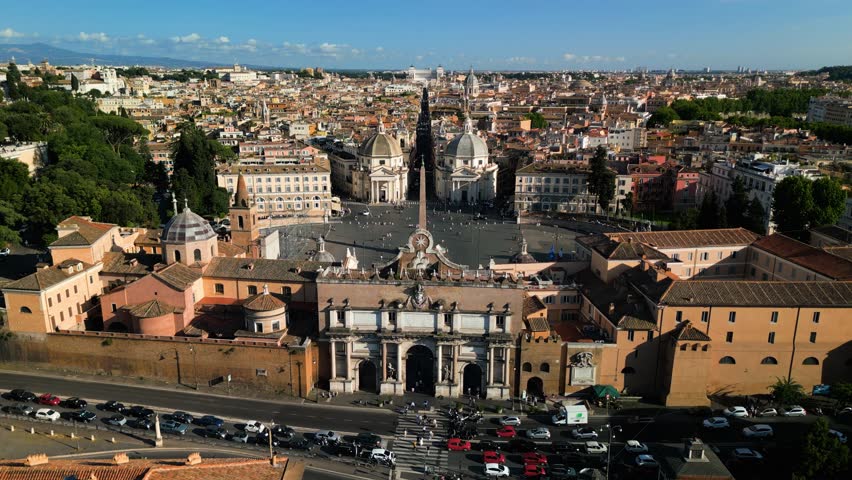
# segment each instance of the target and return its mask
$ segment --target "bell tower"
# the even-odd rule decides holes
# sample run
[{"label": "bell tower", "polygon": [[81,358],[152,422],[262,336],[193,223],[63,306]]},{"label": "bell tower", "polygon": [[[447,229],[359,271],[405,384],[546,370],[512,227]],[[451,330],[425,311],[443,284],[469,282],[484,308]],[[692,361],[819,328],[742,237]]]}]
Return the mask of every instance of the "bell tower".
[{"label": "bell tower", "polygon": [[241,172],[238,176],[237,187],[235,194],[233,206],[229,210],[229,216],[231,224],[231,242],[235,245],[245,248],[249,256],[256,256],[253,247],[256,246],[259,238],[259,230],[257,218],[257,207],[250,200],[245,180]]}]

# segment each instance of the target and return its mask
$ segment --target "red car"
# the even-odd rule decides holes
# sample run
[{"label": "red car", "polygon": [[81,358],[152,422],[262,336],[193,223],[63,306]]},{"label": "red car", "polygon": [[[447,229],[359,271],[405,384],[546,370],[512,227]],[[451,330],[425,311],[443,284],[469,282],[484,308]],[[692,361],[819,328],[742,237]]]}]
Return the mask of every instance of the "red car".
[{"label": "red car", "polygon": [[55,406],[59,405],[60,401],[61,401],[59,397],[53,395],[48,393],[42,395],[37,399],[37,403],[42,405]]},{"label": "red car", "polygon": [[524,476],[530,478],[538,478],[542,476],[546,475],[546,471],[544,467],[540,465],[534,464],[526,464],[524,468]]},{"label": "red car", "polygon": [[483,454],[483,463],[487,464],[491,463],[502,464],[506,461],[505,455],[501,453],[494,451],[484,451]]},{"label": "red car", "polygon": [[522,455],[523,462],[527,465],[538,465],[547,464],[547,457],[543,454],[536,452],[527,452]]},{"label": "red car", "polygon": [[447,444],[448,450],[453,451],[471,451],[471,444],[469,441],[458,438],[449,438]]},{"label": "red car", "polygon": [[501,438],[514,438],[516,435],[516,431],[514,427],[506,425],[508,426],[504,426],[496,431],[496,435]]}]

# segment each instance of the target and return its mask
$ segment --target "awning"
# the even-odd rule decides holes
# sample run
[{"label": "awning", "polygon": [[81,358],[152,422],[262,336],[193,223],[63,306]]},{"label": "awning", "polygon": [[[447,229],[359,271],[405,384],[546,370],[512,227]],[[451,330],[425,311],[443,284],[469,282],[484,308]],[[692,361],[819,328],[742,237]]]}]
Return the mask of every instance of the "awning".
[{"label": "awning", "polygon": [[605,398],[608,394],[612,398],[619,398],[619,393],[616,388],[610,385],[596,385],[592,387],[595,398]]}]

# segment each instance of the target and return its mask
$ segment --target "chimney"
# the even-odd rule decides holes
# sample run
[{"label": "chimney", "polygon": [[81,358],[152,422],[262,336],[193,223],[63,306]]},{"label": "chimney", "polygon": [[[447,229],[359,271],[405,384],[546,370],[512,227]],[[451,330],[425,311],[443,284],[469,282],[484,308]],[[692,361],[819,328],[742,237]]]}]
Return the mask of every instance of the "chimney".
[{"label": "chimney", "polygon": [[25,464],[30,467],[41,465],[49,464],[48,456],[43,453],[41,454],[32,454],[27,456],[26,459]]},{"label": "chimney", "polygon": [[137,266],[138,264],[138,259],[134,258],[133,258],[129,261],[129,265],[133,267]]},{"label": "chimney", "polygon": [[117,465],[121,465],[129,463],[129,458],[127,454],[123,452],[120,452],[113,456],[113,462]]},{"label": "chimney", "polygon": [[615,312],[615,304],[611,302],[609,305],[608,309],[608,313],[609,315],[613,315]]},{"label": "chimney", "polygon": [[688,463],[701,462],[709,462],[709,459],[706,457],[703,442],[697,438],[689,438],[685,440],[684,458]]},{"label": "chimney", "polygon": [[40,262],[36,264],[36,268],[37,270],[50,268],[49,267],[49,264],[44,262]]},{"label": "chimney", "polygon": [[186,460],[185,465],[189,466],[198,465],[202,463],[202,459],[200,453],[198,452],[194,452],[189,455]]}]

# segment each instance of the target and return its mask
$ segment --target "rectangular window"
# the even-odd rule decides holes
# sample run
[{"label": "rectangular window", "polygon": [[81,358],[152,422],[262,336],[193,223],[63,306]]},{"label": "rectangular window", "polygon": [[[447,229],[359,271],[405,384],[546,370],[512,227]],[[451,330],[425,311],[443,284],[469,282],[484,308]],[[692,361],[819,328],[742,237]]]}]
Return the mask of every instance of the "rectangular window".
[{"label": "rectangular window", "polygon": [[72,288],[74,288],[74,293],[77,294],[78,292],[78,288],[76,285]]},{"label": "rectangular window", "polygon": [[342,310],[338,310],[337,313],[337,319],[339,323],[344,323],[345,321],[345,312]]},{"label": "rectangular window", "polygon": [[565,304],[566,303],[571,303],[571,296],[567,295],[562,295],[561,298],[561,303]]},{"label": "rectangular window", "polygon": [[820,312],[814,312],[813,315],[812,321],[814,324],[818,324],[820,321]]},{"label": "rectangular window", "polygon": [[683,312],[681,311],[676,311],[676,317],[675,319],[677,323],[678,323],[682,322]]},{"label": "rectangular window", "polygon": [[709,254],[708,252],[705,252],[701,253],[701,260],[703,260],[705,261],[709,259]]},{"label": "rectangular window", "polygon": [[544,303],[547,304],[551,304],[555,303],[555,296],[551,295],[544,298]]},{"label": "rectangular window", "polygon": [[256,369],[256,376],[261,376],[266,377],[267,375],[267,370],[265,369]]},{"label": "rectangular window", "polygon": [[215,285],[215,293],[218,294],[224,294],[224,285],[219,283],[218,283],[216,284]]},{"label": "rectangular window", "polygon": [[496,327],[501,329],[506,327],[505,326],[505,316],[499,315],[496,318]]},{"label": "rectangular window", "polygon": [[276,321],[272,323],[272,331],[276,331],[280,330],[280,322],[278,321]]},{"label": "rectangular window", "polygon": [[291,287],[285,286],[286,287],[282,287],[282,295],[288,298],[291,297],[292,293],[292,291]]},{"label": "rectangular window", "polygon": [[391,311],[393,312],[388,312],[388,320],[390,324],[394,324],[395,325],[397,321],[397,312],[395,312]]},{"label": "rectangular window", "polygon": [[247,288],[249,296],[250,295],[255,295],[258,293],[257,286],[253,285],[249,285]]},{"label": "rectangular window", "polygon": [[633,330],[629,330],[627,333],[627,337],[629,341],[634,341],[635,331]]},{"label": "rectangular window", "polygon": [[733,341],[734,332],[727,332],[726,335],[726,343],[732,343]]},{"label": "rectangular window", "polygon": [[93,284],[93,276],[91,276],[89,277],[90,283],[91,284]]},{"label": "rectangular window", "polygon": [[261,322],[255,322],[255,331],[259,333],[262,333],[263,331],[263,323]]},{"label": "rectangular window", "polygon": [[816,343],[817,333],[818,332],[812,332],[810,333],[809,342],[812,343]]},{"label": "rectangular window", "polygon": [[770,323],[775,324],[779,323],[778,322],[779,312],[775,311],[771,312]]},{"label": "rectangular window", "polygon": [[731,257],[735,259],[737,257],[737,253],[739,252],[736,251],[732,251]]},{"label": "rectangular window", "polygon": [[736,312],[729,312],[729,323],[735,323],[736,321]]},{"label": "rectangular window", "polygon": [[674,260],[679,260],[679,253],[675,253],[671,255]]},{"label": "rectangular window", "polygon": [[768,337],[768,343],[770,344],[774,344],[775,342],[775,332],[769,332]]},{"label": "rectangular window", "polygon": [[693,260],[693,253],[691,252],[689,253],[688,254],[688,260]]},{"label": "rectangular window", "polygon": [[701,322],[704,323],[708,323],[709,321],[709,316],[710,312],[708,311],[702,311],[701,314]]},{"label": "rectangular window", "polygon": [[756,269],[753,267],[750,268],[750,273],[751,277],[754,277],[756,274]]},{"label": "rectangular window", "polygon": [[654,336],[654,332],[653,331],[649,331],[648,334],[648,340],[649,342],[653,340]]},{"label": "rectangular window", "polygon": [[117,306],[114,302],[112,305],[111,303],[111,310],[112,312],[116,312],[117,310]]},{"label": "rectangular window", "polygon": [[444,325],[449,327],[452,326],[452,314],[444,314],[443,318],[444,320]]}]

